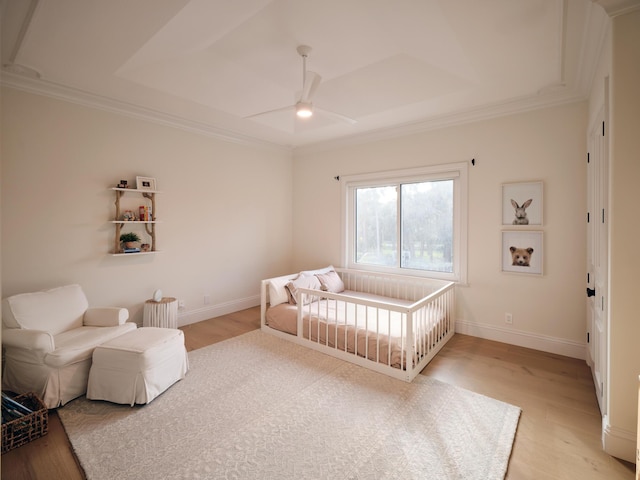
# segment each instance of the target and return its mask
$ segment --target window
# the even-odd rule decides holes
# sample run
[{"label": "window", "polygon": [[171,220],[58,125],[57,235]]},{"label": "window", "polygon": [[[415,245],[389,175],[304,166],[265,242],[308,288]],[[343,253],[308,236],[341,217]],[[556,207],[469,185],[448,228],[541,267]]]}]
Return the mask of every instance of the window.
[{"label": "window", "polygon": [[350,268],[386,271],[454,280],[466,283],[466,209],[467,163],[455,164],[362,175],[342,176],[343,184],[344,239],[343,250],[346,265]]}]

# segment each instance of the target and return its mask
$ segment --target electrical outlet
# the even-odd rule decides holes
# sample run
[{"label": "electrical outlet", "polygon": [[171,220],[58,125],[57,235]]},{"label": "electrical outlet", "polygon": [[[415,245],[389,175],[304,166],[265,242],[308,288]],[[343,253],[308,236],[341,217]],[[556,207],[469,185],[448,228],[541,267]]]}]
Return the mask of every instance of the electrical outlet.
[{"label": "electrical outlet", "polygon": [[184,300],[179,300],[178,303],[178,307],[179,309],[183,309],[185,308],[185,304]]},{"label": "electrical outlet", "polygon": [[505,323],[510,325],[513,324],[513,317],[511,313],[505,313]]},{"label": "electrical outlet", "polygon": [[203,301],[204,305],[208,305],[212,302],[211,301],[210,295],[204,295],[204,297]]}]

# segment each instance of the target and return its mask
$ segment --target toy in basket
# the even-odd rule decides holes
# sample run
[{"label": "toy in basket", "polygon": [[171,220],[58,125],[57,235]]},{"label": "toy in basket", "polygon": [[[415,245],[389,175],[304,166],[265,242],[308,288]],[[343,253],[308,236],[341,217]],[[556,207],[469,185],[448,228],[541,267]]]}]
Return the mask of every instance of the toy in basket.
[{"label": "toy in basket", "polygon": [[48,410],[44,404],[35,393],[28,393],[11,398],[3,392],[2,395],[2,454],[42,436],[48,433]]}]

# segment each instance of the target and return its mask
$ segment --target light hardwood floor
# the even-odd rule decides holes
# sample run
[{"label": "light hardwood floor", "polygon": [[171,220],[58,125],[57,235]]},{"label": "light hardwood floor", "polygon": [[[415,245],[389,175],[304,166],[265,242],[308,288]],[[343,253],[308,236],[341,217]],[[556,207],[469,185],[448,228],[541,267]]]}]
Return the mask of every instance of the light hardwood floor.
[{"label": "light hardwood floor", "polygon": [[[600,445],[601,422],[589,369],[583,361],[457,334],[421,373],[518,406],[522,412],[507,476],[509,480],[532,479],[581,479],[634,479],[634,466],[604,454]],[[49,417],[49,434],[2,456],[2,479],[9,480],[72,480],[85,478],[82,470],[78,465],[56,411],[52,410]],[[259,328],[259,307],[249,309],[183,327],[187,350],[191,351]]]}]

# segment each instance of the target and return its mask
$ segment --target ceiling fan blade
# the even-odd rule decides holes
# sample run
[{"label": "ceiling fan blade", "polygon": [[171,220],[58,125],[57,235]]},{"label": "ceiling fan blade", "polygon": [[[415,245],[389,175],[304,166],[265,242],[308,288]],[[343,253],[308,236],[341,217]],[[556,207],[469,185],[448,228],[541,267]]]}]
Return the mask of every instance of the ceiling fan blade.
[{"label": "ceiling fan blade", "polygon": [[307,71],[305,75],[305,79],[300,100],[304,102],[309,102],[314,93],[321,81],[321,76],[316,73],[311,71]]},{"label": "ceiling fan blade", "polygon": [[357,120],[338,113],[322,109],[314,106],[314,111],[328,117],[336,119],[353,125],[357,123]]},{"label": "ceiling fan blade", "polygon": [[288,106],[279,108],[266,111],[244,117],[243,118],[247,119],[256,117],[272,113],[280,112],[290,110],[295,110],[295,105],[290,105]]}]

